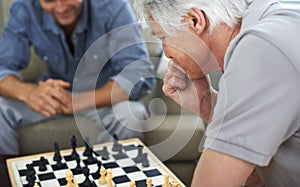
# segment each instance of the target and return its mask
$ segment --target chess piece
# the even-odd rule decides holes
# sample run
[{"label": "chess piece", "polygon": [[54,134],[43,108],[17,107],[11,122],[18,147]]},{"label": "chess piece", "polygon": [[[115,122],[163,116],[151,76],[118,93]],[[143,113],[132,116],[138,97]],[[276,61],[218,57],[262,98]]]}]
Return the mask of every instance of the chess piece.
[{"label": "chess piece", "polygon": [[163,183],[162,187],[170,187],[169,182],[169,175],[165,174],[167,175],[164,175],[164,185]]},{"label": "chess piece", "polygon": [[90,146],[90,142],[89,137],[86,137],[85,140],[85,149],[83,155],[85,156],[89,156],[87,155],[91,153],[88,153],[91,151],[90,148],[91,150]]},{"label": "chess piece", "polygon": [[122,143],[121,145],[118,141],[118,138],[116,134],[113,135],[114,139],[114,141],[113,139],[114,143],[112,149],[112,151],[120,152],[122,149]]},{"label": "chess piece", "polygon": [[137,148],[138,150],[138,154],[137,155],[134,159],[135,162],[137,163],[141,163],[143,159],[143,146],[139,145]]},{"label": "chess piece", "polygon": [[86,187],[92,187],[93,186],[93,182],[89,179],[89,168],[88,167],[84,167],[83,169],[83,173],[85,177],[85,179],[83,183],[83,186]]},{"label": "chess piece", "polygon": [[107,172],[107,187],[113,187],[113,182],[112,181],[113,177],[112,173],[112,169],[108,169]]},{"label": "chess piece", "polygon": [[73,187],[73,175],[71,170],[67,170],[66,175],[66,180],[67,182],[66,187]]},{"label": "chess piece", "polygon": [[148,154],[147,153],[143,153],[142,156],[142,166],[145,167],[149,167],[150,165],[148,159]]},{"label": "chess piece", "polygon": [[96,179],[99,179],[100,177],[100,171],[102,164],[102,162],[100,161],[98,161],[97,164],[98,167],[94,175],[92,176]]},{"label": "chess piece", "polygon": [[148,187],[152,187],[152,179],[148,178],[146,180],[146,186]]},{"label": "chess piece", "polygon": [[79,187],[78,183],[76,178],[73,178],[73,187]]},{"label": "chess piece", "polygon": [[176,180],[172,180],[171,185],[171,187],[179,187],[179,185],[177,181]]},{"label": "chess piece", "polygon": [[39,167],[39,171],[46,171],[47,170],[46,165],[46,161],[44,157],[40,157]]},{"label": "chess piece", "polygon": [[80,165],[81,161],[79,157],[77,159],[76,157],[76,162],[77,164],[74,170],[74,173],[78,174],[82,172],[82,169]]},{"label": "chess piece", "polygon": [[33,187],[40,187],[36,182]]},{"label": "chess piece", "polygon": [[79,158],[79,155],[76,151],[77,144],[77,140],[74,134],[71,139],[71,143],[72,151],[71,155],[70,155],[72,159],[77,160],[75,159]]},{"label": "chess piece", "polygon": [[109,153],[106,146],[104,146],[102,151],[101,152],[101,156],[103,160],[109,160]]},{"label": "chess piece", "polygon": [[99,184],[102,185],[106,184],[106,177],[105,176],[106,172],[104,168],[101,168],[100,171],[100,177],[98,181]]},{"label": "chess piece", "polygon": [[130,187],[135,187],[135,182],[133,181],[130,182]]},{"label": "chess piece", "polygon": [[55,142],[54,145],[54,153],[55,151],[53,159],[55,161],[59,161],[57,160],[61,161],[62,157],[61,156],[59,147],[57,142]]}]

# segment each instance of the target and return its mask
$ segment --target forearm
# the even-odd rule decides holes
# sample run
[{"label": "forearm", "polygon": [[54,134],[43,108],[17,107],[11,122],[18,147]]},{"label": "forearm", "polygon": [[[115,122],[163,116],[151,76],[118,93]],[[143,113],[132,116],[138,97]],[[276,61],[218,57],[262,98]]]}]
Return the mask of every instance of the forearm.
[{"label": "forearm", "polygon": [[73,97],[73,108],[75,112],[83,110],[90,109],[94,107],[98,108],[101,107],[109,106],[113,104],[124,100],[128,100],[129,98],[128,94],[125,91],[125,90],[114,81],[110,81],[102,87],[94,91],[91,91],[78,94]]},{"label": "forearm", "polygon": [[26,98],[31,89],[34,88],[34,85],[27,83],[25,83],[20,80],[16,77],[12,75],[9,75],[0,82],[0,93],[2,96],[18,100],[24,102],[26,101]]}]

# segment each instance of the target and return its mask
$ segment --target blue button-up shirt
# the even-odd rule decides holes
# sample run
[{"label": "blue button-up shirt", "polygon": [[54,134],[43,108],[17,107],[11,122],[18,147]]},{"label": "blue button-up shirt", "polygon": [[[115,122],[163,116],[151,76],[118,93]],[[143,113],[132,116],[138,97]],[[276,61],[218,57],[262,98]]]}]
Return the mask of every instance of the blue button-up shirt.
[{"label": "blue button-up shirt", "polygon": [[[82,86],[76,91],[82,91],[92,89],[91,85],[95,82],[94,88],[98,88],[102,86],[109,80],[114,80],[127,91],[131,99],[137,99],[146,94],[153,84],[154,70],[153,66],[148,59],[147,51],[141,35],[140,30],[136,23],[136,19],[128,2],[124,0],[83,0],[83,13],[71,37],[74,48],[74,53],[72,54],[66,42],[65,35],[63,31],[57,23],[54,18],[42,9],[38,0],[18,0],[13,3],[10,12],[10,17],[4,29],[0,42],[0,81],[9,75],[14,75],[21,78],[18,72],[28,66],[30,59],[30,46],[33,46],[36,54],[47,64],[48,70],[41,79],[51,78],[56,79],[61,79],[71,83],[73,87],[81,81]],[[96,80],[94,81],[87,77],[96,73]],[[121,33],[116,30],[118,28],[126,28],[130,29],[121,30]],[[99,37],[98,44],[93,44]],[[128,68],[131,63],[136,64]],[[83,58],[84,54],[90,55]],[[97,47],[91,49],[91,45]]]}]

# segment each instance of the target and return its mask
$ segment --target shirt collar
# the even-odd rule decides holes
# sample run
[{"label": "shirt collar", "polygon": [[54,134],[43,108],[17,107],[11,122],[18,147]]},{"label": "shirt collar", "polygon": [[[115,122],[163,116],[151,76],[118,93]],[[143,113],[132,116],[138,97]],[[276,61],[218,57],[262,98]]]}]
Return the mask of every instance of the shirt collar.
[{"label": "shirt collar", "polygon": [[[43,12],[43,27],[45,30],[49,30],[53,32],[55,34],[60,34],[61,30],[61,29],[57,23],[56,23],[55,19],[51,15],[44,11]],[[80,33],[87,29],[88,23],[88,1],[86,0],[84,1],[83,2],[83,11],[79,21],[74,31],[74,32],[79,33]]]}]

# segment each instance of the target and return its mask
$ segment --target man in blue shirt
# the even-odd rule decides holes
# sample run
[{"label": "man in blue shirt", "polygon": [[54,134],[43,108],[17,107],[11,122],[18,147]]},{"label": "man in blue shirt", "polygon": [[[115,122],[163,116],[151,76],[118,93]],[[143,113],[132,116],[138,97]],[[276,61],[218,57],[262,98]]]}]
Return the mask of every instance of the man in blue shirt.
[{"label": "man in blue shirt", "polygon": [[[128,2],[123,0],[16,0],[11,7],[10,17],[4,29],[0,42],[0,94],[4,97],[0,97],[0,154],[18,154],[18,142],[16,128],[20,126],[34,123],[54,117],[73,114],[97,108],[97,112],[93,117],[99,115],[104,126],[111,134],[115,133],[121,138],[127,138],[140,135],[142,130],[136,130],[126,126],[130,125],[139,128],[144,125],[143,121],[147,116],[144,106],[137,100],[146,94],[152,86],[154,74],[153,67],[148,59],[146,48],[142,41],[141,34],[137,25],[133,24],[136,20]],[[47,64],[48,69],[46,73],[42,75],[38,84],[30,84],[22,81],[19,71],[27,67],[30,60],[30,49],[33,45],[36,54]],[[87,116],[91,116],[94,112],[86,112]],[[123,111],[114,116],[114,111]],[[101,137],[103,142],[109,139]],[[113,104],[114,110],[110,109]]]}]

